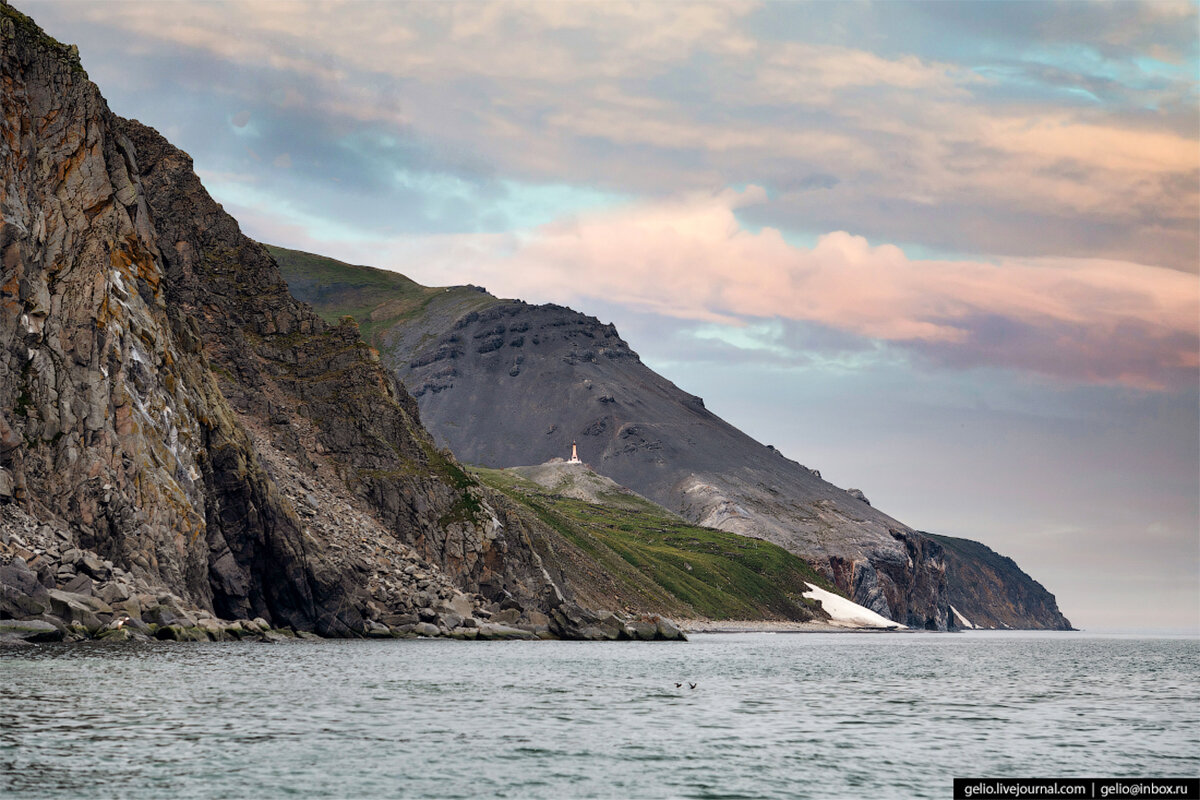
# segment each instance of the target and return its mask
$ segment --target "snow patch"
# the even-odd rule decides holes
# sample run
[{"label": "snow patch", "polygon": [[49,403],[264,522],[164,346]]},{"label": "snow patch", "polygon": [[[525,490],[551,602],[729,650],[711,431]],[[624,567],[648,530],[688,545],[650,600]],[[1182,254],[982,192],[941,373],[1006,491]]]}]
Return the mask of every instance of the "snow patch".
[{"label": "snow patch", "polygon": [[831,624],[843,627],[868,628],[905,628],[907,627],[840,596],[806,583],[810,590],[803,593],[803,597],[820,601],[822,607],[831,617]]},{"label": "snow patch", "polygon": [[951,604],[950,608],[956,620],[959,627],[969,629],[976,629],[976,626],[972,623],[955,608]]}]

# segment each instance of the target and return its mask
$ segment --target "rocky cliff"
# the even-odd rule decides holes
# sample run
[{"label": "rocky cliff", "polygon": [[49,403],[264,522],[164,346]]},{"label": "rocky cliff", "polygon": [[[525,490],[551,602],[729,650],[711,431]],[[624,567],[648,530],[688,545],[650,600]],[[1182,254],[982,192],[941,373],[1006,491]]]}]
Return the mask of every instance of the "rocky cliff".
[{"label": "rocky cliff", "polygon": [[707,410],[702,401],[646,367],[613,327],[564,307],[499,300],[472,286],[429,290],[400,277],[273,247],[293,291],[328,316],[351,310],[369,322],[372,340],[417,399],[422,417],[437,439],[466,462],[495,467],[543,462],[569,453],[573,439],[591,468],[696,523],[770,541],[807,559],[857,603],[910,627],[944,630],[951,625],[942,546],[869,505],[864,498],[829,484],[816,472],[755,441]]},{"label": "rocky cliff", "polygon": [[1010,558],[999,554],[979,542],[959,538],[925,533],[944,547],[947,563],[947,586],[953,611],[960,617],[958,625],[965,627],[1064,630],[1073,630],[1072,626],[1058,608],[1054,595],[1026,573]]},{"label": "rocky cliff", "polygon": [[[164,606],[180,619],[246,619],[332,636],[413,631],[469,634],[504,604],[528,630],[574,634],[582,617],[542,567],[534,545],[551,533],[465,474],[420,426],[417,404],[393,379],[351,321],[331,326],[291,296],[275,262],[204,192],[188,157],[147,126],[113,115],[80,65],[77,52],[54,41],[17,10],[0,4],[0,265],[0,562],[7,562],[0,615],[76,621],[62,603],[86,606],[101,623],[122,603],[132,619],[149,619]],[[31,574],[44,592],[26,586]]]}]

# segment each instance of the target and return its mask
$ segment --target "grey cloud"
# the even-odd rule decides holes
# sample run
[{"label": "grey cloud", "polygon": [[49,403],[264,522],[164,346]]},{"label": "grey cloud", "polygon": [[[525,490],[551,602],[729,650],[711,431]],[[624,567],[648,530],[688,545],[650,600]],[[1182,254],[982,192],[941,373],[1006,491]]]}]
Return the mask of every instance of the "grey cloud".
[{"label": "grey cloud", "polygon": [[1190,364],[1163,364],[1163,352],[1183,353],[1200,351],[1200,341],[1187,333],[1158,330],[1152,323],[1123,321],[1110,331],[1102,332],[1081,325],[1044,321],[1035,326],[1010,317],[986,314],[953,320],[956,326],[969,334],[968,340],[953,345],[935,342],[910,343],[909,347],[937,364],[961,369],[982,366],[998,366],[1083,382],[1115,382],[1135,376],[1163,386],[1186,387],[1195,382],[1195,366]]}]

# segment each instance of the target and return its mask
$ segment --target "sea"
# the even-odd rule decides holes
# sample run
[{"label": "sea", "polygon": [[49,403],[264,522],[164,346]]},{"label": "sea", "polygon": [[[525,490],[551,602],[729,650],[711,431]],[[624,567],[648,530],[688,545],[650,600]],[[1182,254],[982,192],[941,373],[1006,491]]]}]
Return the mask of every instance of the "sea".
[{"label": "sea", "polygon": [[1193,635],[981,632],[955,633],[781,633],[695,634],[688,643],[415,640],[260,643],[89,643],[0,649],[0,797],[7,798],[634,798],[949,798],[954,777],[1196,777],[1200,772],[1200,639]]}]

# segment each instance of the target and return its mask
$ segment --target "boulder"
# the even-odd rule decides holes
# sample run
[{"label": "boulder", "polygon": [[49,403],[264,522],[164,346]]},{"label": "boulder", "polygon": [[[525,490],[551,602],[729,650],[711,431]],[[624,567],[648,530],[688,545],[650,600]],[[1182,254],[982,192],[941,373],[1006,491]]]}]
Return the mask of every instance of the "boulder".
[{"label": "boulder", "polygon": [[10,564],[0,567],[0,615],[18,619],[37,616],[46,613],[51,609],[48,591],[39,581],[36,573],[30,570],[23,559],[15,558]]},{"label": "boulder", "polygon": [[111,564],[102,560],[90,553],[85,552],[75,562],[75,566],[78,571],[85,572],[93,578],[101,581],[108,580],[112,574]]},{"label": "boulder", "polygon": [[141,617],[143,621],[160,625],[181,625],[185,627],[196,627],[198,620],[172,600],[169,600],[165,603],[153,605],[142,612]]},{"label": "boulder", "polygon": [[620,637],[620,632],[611,630],[597,626],[587,626],[579,630],[577,638],[585,640],[595,641],[614,640]]},{"label": "boulder", "polygon": [[496,623],[510,625],[515,624],[521,617],[521,612],[518,608],[510,607],[499,612],[492,616],[492,621]]},{"label": "boulder", "polygon": [[140,622],[142,615],[142,610],[136,597],[130,597],[122,601],[115,603],[110,603],[116,612],[124,614]]},{"label": "boulder", "polygon": [[186,641],[187,637],[185,630],[181,626],[175,625],[164,625],[157,628],[154,634],[155,638],[159,640]]},{"label": "boulder", "polygon": [[225,626],[218,620],[210,616],[199,621],[198,628],[204,632],[212,641],[222,641],[229,638],[225,632]]},{"label": "boulder", "polygon": [[88,635],[93,635],[103,627],[112,613],[112,608],[98,599],[85,595],[72,593],[60,590],[46,590],[49,596],[52,612],[68,624],[77,624],[87,631]]},{"label": "boulder", "polygon": [[129,598],[131,593],[129,587],[118,581],[113,581],[103,585],[93,592],[95,595],[110,605],[115,607]]},{"label": "boulder", "polygon": [[392,631],[388,626],[374,621],[367,621],[364,626],[364,631],[365,635],[371,638],[392,638]]},{"label": "boulder", "polygon": [[89,576],[82,574],[77,574],[61,586],[62,590],[70,593],[90,596],[94,594],[94,584],[92,580]]},{"label": "boulder", "polygon": [[95,638],[99,640],[108,641],[129,641],[138,638],[134,631],[125,627],[114,629],[107,629],[100,632]]},{"label": "boulder", "polygon": [[451,610],[463,618],[472,617],[474,605],[470,596],[456,591],[447,604]]},{"label": "boulder", "polygon": [[534,633],[502,624],[488,622],[479,625],[477,635],[478,639],[495,640],[521,639],[530,640],[539,638]]},{"label": "boulder", "polygon": [[628,632],[629,638],[647,641],[657,639],[659,634],[657,622],[652,621],[642,620],[638,620],[628,624]]},{"label": "boulder", "polygon": [[7,620],[0,620],[0,638],[14,638],[29,642],[48,642],[61,641],[64,637],[63,631],[50,622],[39,620]]},{"label": "boulder", "polygon": [[625,624],[610,612],[599,612],[588,609],[566,600],[553,610],[550,620],[549,629],[560,638],[596,640],[615,640],[625,635]]},{"label": "boulder", "polygon": [[849,495],[870,506],[870,502],[863,492],[860,489],[852,488],[846,490]]},{"label": "boulder", "polygon": [[665,640],[673,640],[686,641],[686,636],[672,621],[661,618],[657,620],[656,626],[659,636]]}]

